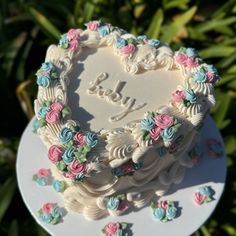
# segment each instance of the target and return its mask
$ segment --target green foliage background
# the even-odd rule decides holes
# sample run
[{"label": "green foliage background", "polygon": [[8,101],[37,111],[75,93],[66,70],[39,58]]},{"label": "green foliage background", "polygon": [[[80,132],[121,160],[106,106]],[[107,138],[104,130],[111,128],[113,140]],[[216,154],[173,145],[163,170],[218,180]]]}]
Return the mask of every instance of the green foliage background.
[{"label": "green foliage background", "polygon": [[158,38],[162,41],[169,43],[175,50],[181,46],[194,47],[198,49],[201,56],[209,63],[215,64],[219,70],[222,78],[216,87],[217,105],[211,113],[224,138],[227,154],[228,172],[225,191],[219,205],[212,216],[194,235],[199,236],[220,235],[236,235],[236,159],[236,135],[234,123],[235,119],[236,81],[236,1],[232,0],[225,1],[217,0],[212,1],[208,0],[155,0],[76,0],[0,0],[0,105],[1,109],[0,132],[0,235],[6,236],[33,235],[43,236],[48,234],[37,225],[28,212],[23,203],[17,187],[15,172],[16,153],[21,133],[27,124],[28,120],[32,115],[32,101],[36,95],[35,72],[44,59],[47,46],[53,43],[57,43],[61,33],[65,32],[70,28],[83,28],[84,23],[92,19],[102,18],[105,22],[109,22],[135,34],[146,34],[152,38]]}]

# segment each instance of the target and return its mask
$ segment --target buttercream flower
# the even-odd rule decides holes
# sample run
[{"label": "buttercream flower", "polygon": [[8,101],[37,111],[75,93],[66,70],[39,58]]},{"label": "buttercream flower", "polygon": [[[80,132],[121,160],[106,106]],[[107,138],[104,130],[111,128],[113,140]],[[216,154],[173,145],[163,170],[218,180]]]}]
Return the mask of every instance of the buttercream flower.
[{"label": "buttercream flower", "polygon": [[199,192],[195,192],[193,197],[193,201],[198,205],[200,205],[205,201],[206,197]]},{"label": "buttercream flower", "polygon": [[143,42],[147,42],[148,41],[148,37],[145,35],[139,35],[137,38],[137,40]]},{"label": "buttercream flower", "polygon": [[186,51],[185,51],[188,57],[197,57],[198,55],[197,50],[194,48],[187,48]]},{"label": "buttercream flower", "polygon": [[107,224],[105,228],[106,232],[107,233],[111,235],[116,235],[117,232],[120,226],[119,227],[119,223],[115,223],[111,222]]},{"label": "buttercream flower", "polygon": [[194,58],[190,57],[188,58],[187,58],[186,62],[186,66],[191,69],[191,68],[195,68],[199,66],[199,64],[197,60]]},{"label": "buttercream flower", "polygon": [[54,65],[52,63],[48,62],[44,62],[43,64],[42,62],[41,69],[43,70],[47,70],[45,71],[52,72],[50,71],[54,70]]},{"label": "buttercream flower", "polygon": [[92,148],[96,146],[98,142],[98,140],[96,134],[88,132],[86,135],[85,140],[86,144],[90,147]]},{"label": "buttercream flower", "polygon": [[40,177],[46,177],[50,176],[50,173],[48,169],[42,168],[38,170],[37,175]]},{"label": "buttercream flower", "polygon": [[69,40],[70,41],[76,39],[78,41],[80,36],[79,32],[75,29],[70,29],[67,34],[67,36]]},{"label": "buttercream flower", "polygon": [[62,144],[63,142],[63,144],[68,142],[72,140],[73,138],[73,131],[69,128],[65,127],[60,131],[59,136],[59,138],[61,142]]},{"label": "buttercream flower", "polygon": [[37,78],[37,84],[42,87],[48,88],[50,85],[50,76],[47,74],[43,74],[45,75],[38,75]]},{"label": "buttercream flower", "polygon": [[209,71],[207,72],[206,73],[206,74],[208,82],[214,82],[215,77],[214,73],[213,73]]},{"label": "buttercream flower", "polygon": [[40,214],[39,217],[40,218],[42,222],[49,224],[52,222],[53,218],[51,214]]},{"label": "buttercream flower", "polygon": [[173,101],[178,103],[181,102],[185,99],[185,91],[178,90],[176,91],[172,94],[172,99],[175,100]]},{"label": "buttercream flower", "polygon": [[210,188],[207,186],[203,186],[199,187],[198,191],[203,195],[207,197],[210,197],[212,193],[211,192]]},{"label": "buttercream flower", "polygon": [[54,190],[57,192],[63,192],[65,189],[65,182],[64,181],[54,180],[52,185]]},{"label": "buttercream flower", "polygon": [[158,126],[154,127],[154,128],[150,130],[150,135],[153,140],[157,141],[159,138],[161,134],[162,129],[159,127]]},{"label": "buttercream flower", "polygon": [[158,203],[158,207],[161,208],[166,209],[168,206],[168,202],[166,201],[159,201]]},{"label": "buttercream flower", "polygon": [[69,148],[65,150],[64,155],[63,153],[62,157],[64,161],[67,165],[71,163],[75,158],[75,148],[73,147],[69,147]]},{"label": "buttercream flower", "polygon": [[147,41],[148,44],[156,48],[158,48],[160,44],[160,41],[156,39],[151,39]]},{"label": "buttercream flower", "polygon": [[171,142],[174,138],[176,133],[176,129],[173,127],[169,127],[165,129],[164,129],[161,134],[162,137],[164,141]]},{"label": "buttercream flower", "polygon": [[98,21],[91,21],[85,24],[87,28],[88,29],[92,31],[96,31],[100,24],[100,22]]},{"label": "buttercream flower", "polygon": [[47,177],[36,177],[36,180],[35,181],[41,186],[46,186],[48,184]]},{"label": "buttercream flower", "polygon": [[76,143],[76,146],[83,146],[85,143],[85,138],[84,134],[83,134],[79,132],[78,132],[74,135],[73,139]]},{"label": "buttercream flower", "polygon": [[57,219],[60,219],[62,215],[61,209],[60,208],[56,206],[56,207],[53,208],[51,212],[52,216]]},{"label": "buttercream flower", "polygon": [[54,204],[50,203],[45,203],[42,208],[43,213],[47,214],[51,213],[54,207]]},{"label": "buttercream flower", "polygon": [[182,53],[178,53],[175,57],[175,59],[177,63],[182,65],[185,66],[186,66],[186,62],[188,58],[186,54]]},{"label": "buttercream flower", "polygon": [[50,109],[56,111],[61,112],[63,108],[63,105],[59,102],[54,102],[56,103],[52,103],[50,106]]},{"label": "buttercream flower", "polygon": [[201,70],[200,70],[196,72],[193,77],[193,80],[198,83],[205,83],[207,81],[207,77],[205,72]]},{"label": "buttercream flower", "polygon": [[81,173],[86,173],[87,169],[87,165],[76,160],[73,160],[68,166],[67,168],[72,174],[77,175]]},{"label": "buttercream flower", "polygon": [[163,114],[161,115],[157,115],[154,119],[156,125],[162,129],[165,129],[173,125],[174,121],[174,118],[173,117],[168,115]]},{"label": "buttercream flower", "polygon": [[120,202],[120,200],[119,199],[114,197],[110,197],[106,205],[107,205],[107,208],[111,210],[117,210],[119,206]]},{"label": "buttercream flower", "polygon": [[47,114],[50,110],[50,108],[46,106],[44,106],[40,108],[37,114],[39,118],[45,118]]},{"label": "buttercream flower", "polygon": [[126,211],[129,207],[128,202],[124,200],[125,201],[121,201],[117,209],[118,216],[119,215],[120,215]]},{"label": "buttercream flower", "polygon": [[69,43],[70,46],[68,47],[72,50],[75,50],[79,45],[79,43],[77,39],[73,39],[75,40],[71,40]]},{"label": "buttercream flower", "polygon": [[129,44],[125,46],[120,49],[121,53],[126,55],[133,54],[136,49],[136,48],[133,44]]},{"label": "buttercream flower", "polygon": [[52,145],[49,149],[48,152],[48,156],[49,160],[53,162],[54,163],[58,162],[59,161],[62,159],[63,152],[63,148],[60,146],[56,145]]},{"label": "buttercream flower", "polygon": [[127,163],[121,166],[122,172],[125,174],[132,172],[133,172],[133,167],[132,163],[128,162],[130,163]]},{"label": "buttercream flower", "polygon": [[186,100],[188,100],[191,104],[195,104],[197,101],[197,97],[193,90],[191,88],[190,90],[186,90],[185,92],[185,96]]},{"label": "buttercream flower", "polygon": [[127,40],[126,40],[123,38],[119,37],[118,39],[117,37],[116,43],[116,47],[120,49],[121,48],[122,48],[128,44]]},{"label": "buttercream flower", "polygon": [[171,220],[175,218],[177,213],[177,208],[173,206],[171,206],[167,208],[166,211],[166,216],[168,220]]},{"label": "buttercream flower", "polygon": [[153,211],[153,213],[154,217],[158,220],[163,220],[165,217],[165,209],[161,208],[155,208]]},{"label": "buttercream flower", "polygon": [[143,119],[140,124],[141,128],[142,129],[148,131],[149,131],[154,128],[155,124],[152,118],[148,117],[147,117]]},{"label": "buttercream flower", "polygon": [[97,29],[98,32],[101,37],[104,37],[110,33],[110,30],[108,25],[104,25],[98,28]]},{"label": "buttercream flower", "polygon": [[52,124],[56,124],[60,122],[60,112],[59,112],[55,110],[52,110],[48,112],[45,118],[47,123]]}]

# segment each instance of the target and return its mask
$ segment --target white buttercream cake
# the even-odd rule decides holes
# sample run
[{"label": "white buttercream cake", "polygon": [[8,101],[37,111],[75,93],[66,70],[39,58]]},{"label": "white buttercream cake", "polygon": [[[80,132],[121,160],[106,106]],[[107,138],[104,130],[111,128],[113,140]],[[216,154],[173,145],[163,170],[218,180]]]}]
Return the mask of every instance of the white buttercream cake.
[{"label": "white buttercream cake", "polygon": [[128,209],[137,209],[149,204],[152,199],[163,195],[167,192],[171,185],[180,183],[184,177],[186,168],[192,167],[200,154],[198,143],[201,135],[201,126],[205,116],[209,113],[210,108],[215,105],[214,84],[219,78],[217,71],[213,66],[205,63],[199,56],[196,50],[192,48],[181,48],[177,51],[173,51],[170,47],[155,39],[149,39],[146,35],[135,36],[117,27],[97,21],[93,21],[86,24],[87,29],[70,29],[67,34],[62,35],[58,45],[51,45],[48,49],[45,61],[37,72],[38,95],[35,104],[36,121],[33,128],[48,148],[48,157],[52,164],[51,170],[55,178],[66,182],[66,188],[61,194],[68,210],[83,214],[87,219],[98,219],[107,215],[119,215]]}]

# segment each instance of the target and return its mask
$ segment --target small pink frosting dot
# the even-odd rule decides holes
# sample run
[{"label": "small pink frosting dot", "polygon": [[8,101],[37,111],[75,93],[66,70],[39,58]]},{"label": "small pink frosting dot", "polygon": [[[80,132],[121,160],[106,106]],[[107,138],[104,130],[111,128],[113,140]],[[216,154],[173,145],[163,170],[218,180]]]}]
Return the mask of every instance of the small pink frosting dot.
[{"label": "small pink frosting dot", "polygon": [[45,203],[42,208],[43,213],[48,214],[50,214],[52,211],[54,207],[54,204],[52,203]]},{"label": "small pink frosting dot", "polygon": [[50,176],[50,173],[48,169],[42,168],[38,170],[37,175],[40,177],[46,177]]}]

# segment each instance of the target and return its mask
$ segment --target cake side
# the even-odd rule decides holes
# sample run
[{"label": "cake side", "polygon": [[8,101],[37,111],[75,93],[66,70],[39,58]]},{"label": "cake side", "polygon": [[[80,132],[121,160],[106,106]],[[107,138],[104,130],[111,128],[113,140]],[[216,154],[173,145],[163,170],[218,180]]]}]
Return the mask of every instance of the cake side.
[{"label": "cake side", "polygon": [[[124,209],[133,207],[138,209],[149,203],[154,196],[162,196],[172,184],[181,182],[184,176],[185,168],[193,166],[192,158],[198,154],[196,143],[199,138],[199,130],[204,118],[215,103],[214,92],[214,84],[219,77],[215,68],[203,62],[193,48],[182,48],[175,53],[167,46],[156,40],[149,39],[145,36],[136,37],[116,27],[96,21],[87,23],[87,30],[71,30],[61,38],[59,46],[49,46],[45,62],[37,73],[37,81],[39,85],[38,96],[35,102],[35,111],[37,119],[35,129],[49,149],[48,156],[54,165],[52,169],[53,173],[57,178],[66,181],[68,186],[63,195],[68,209],[84,214],[86,218],[97,219],[108,214],[117,215],[122,214]],[[102,130],[96,133],[82,130],[78,122],[71,120],[71,111],[72,107],[68,107],[68,86],[71,78],[70,73],[73,67],[75,58],[79,58],[83,48],[98,48],[100,47],[109,47],[120,59],[125,71],[134,75],[164,67],[167,70],[178,70],[182,75],[182,82],[173,93],[168,95],[169,103],[145,114],[137,120],[132,121],[120,127],[109,130]],[[106,98],[115,100],[108,92]],[[114,199],[116,207],[112,208],[111,203]]]}]

